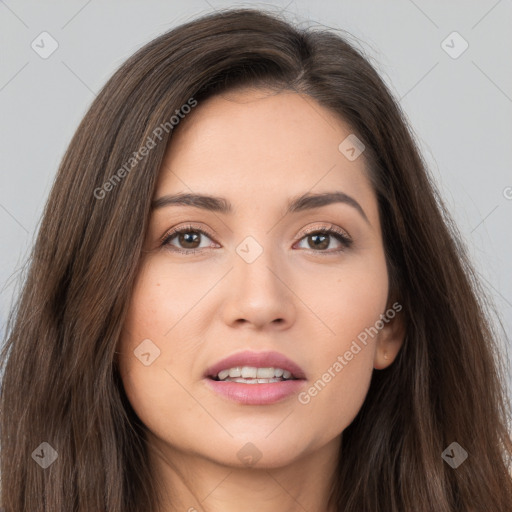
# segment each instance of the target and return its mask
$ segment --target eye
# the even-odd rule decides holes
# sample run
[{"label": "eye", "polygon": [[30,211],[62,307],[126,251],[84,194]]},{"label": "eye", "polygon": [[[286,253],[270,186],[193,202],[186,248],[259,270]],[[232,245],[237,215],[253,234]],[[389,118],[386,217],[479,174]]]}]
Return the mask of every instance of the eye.
[{"label": "eye", "polygon": [[[165,235],[162,241],[162,246],[169,246],[173,248],[171,250],[178,252],[187,254],[191,253],[200,252],[200,250],[207,248],[213,248],[210,246],[201,246],[200,242],[202,237],[210,238],[210,234],[203,230],[190,225],[177,229],[173,230]],[[181,247],[177,247],[170,242],[175,238]]]},{"label": "eye", "polygon": [[[346,232],[332,225],[328,227],[314,228],[307,230],[305,234],[300,238],[299,242],[305,240],[309,242],[306,249],[310,249],[314,252],[328,254],[338,253],[348,248],[352,245],[353,241]],[[341,248],[327,251],[333,239],[337,241],[339,247],[341,244]]]}]

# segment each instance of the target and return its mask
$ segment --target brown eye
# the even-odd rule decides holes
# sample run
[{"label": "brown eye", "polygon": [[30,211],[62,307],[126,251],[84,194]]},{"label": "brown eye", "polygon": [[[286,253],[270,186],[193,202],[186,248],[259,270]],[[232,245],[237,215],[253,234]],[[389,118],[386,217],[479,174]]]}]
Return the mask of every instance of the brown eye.
[{"label": "brown eye", "polygon": [[183,232],[176,235],[180,245],[184,244],[184,248],[194,249],[198,247],[197,243],[200,243],[201,234],[196,232]]},{"label": "brown eye", "polygon": [[317,233],[319,234],[308,235],[307,237],[310,247],[314,249],[327,249],[329,245],[330,239],[330,234],[325,234]]},{"label": "brown eye", "polygon": [[[202,238],[206,238],[211,240],[210,236],[205,231],[191,226],[187,226],[173,231],[166,236],[162,242],[162,246],[174,247],[176,251],[185,253],[189,252],[194,252],[199,249],[207,248],[211,248],[211,245],[201,246]],[[171,242],[176,239],[176,243],[171,243]]]},{"label": "brown eye", "polygon": [[[321,229],[307,233],[301,240],[308,240],[308,249],[311,249],[315,252],[336,253],[350,247],[353,241],[345,234],[332,229]],[[335,249],[327,251],[333,239],[335,239],[342,248]]]}]

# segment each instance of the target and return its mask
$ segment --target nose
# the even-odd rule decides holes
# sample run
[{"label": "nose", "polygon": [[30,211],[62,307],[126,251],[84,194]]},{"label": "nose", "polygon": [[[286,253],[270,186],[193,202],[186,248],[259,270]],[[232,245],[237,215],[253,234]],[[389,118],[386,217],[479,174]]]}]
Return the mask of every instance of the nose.
[{"label": "nose", "polygon": [[255,329],[273,329],[284,330],[289,328],[295,322],[297,298],[293,292],[287,278],[289,276],[270,254],[270,250],[264,250],[256,260],[250,263],[235,254],[234,266],[226,283],[227,297],[223,303],[221,313],[224,322],[231,327],[244,326]]}]

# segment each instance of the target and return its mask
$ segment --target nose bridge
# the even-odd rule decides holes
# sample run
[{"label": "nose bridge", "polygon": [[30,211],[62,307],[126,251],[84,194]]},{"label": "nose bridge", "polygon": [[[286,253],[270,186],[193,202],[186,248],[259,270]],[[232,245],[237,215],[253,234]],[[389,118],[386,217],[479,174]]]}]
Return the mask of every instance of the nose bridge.
[{"label": "nose bridge", "polygon": [[272,322],[288,324],[293,321],[294,310],[293,295],[285,284],[287,278],[283,274],[285,266],[277,253],[277,247],[271,247],[271,237],[258,236],[265,239],[260,242],[255,236],[249,235],[238,244],[235,249],[234,267],[231,276],[231,288],[228,292],[228,305],[225,312],[227,316],[226,321],[233,322],[242,320],[260,326]]},{"label": "nose bridge", "polygon": [[[272,247],[271,238],[265,236],[263,241],[263,235],[258,235],[259,241],[254,236],[249,235],[240,242],[235,250],[236,254],[234,271],[237,281],[237,286],[243,286],[245,290],[251,293],[270,295],[274,296],[283,294],[283,285],[276,276],[282,266],[279,262],[280,259],[275,247]],[[269,296],[267,300],[272,298]]]}]

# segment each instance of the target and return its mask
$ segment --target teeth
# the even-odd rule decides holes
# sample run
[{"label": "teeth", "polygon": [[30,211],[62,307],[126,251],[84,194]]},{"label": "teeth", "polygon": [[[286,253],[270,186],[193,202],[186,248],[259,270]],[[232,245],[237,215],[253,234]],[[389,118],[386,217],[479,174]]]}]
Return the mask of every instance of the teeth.
[{"label": "teeth", "polygon": [[244,366],[245,367],[242,367],[241,375],[244,379],[249,378],[256,378],[257,376],[257,368]]},{"label": "teeth", "polygon": [[241,367],[235,367],[228,370],[229,372],[229,377],[241,377]]},{"label": "teeth", "polygon": [[269,379],[274,377],[274,369],[272,368],[258,368],[257,371],[257,378]]},{"label": "teeth", "polygon": [[288,370],[284,370],[280,368],[274,368],[268,367],[262,368],[243,366],[245,367],[235,367],[223,370],[218,373],[217,378],[220,380],[249,383],[266,382],[279,382],[285,379],[292,379],[292,374]]},{"label": "teeth", "polygon": [[229,376],[230,370],[223,370],[219,372],[218,375],[219,380],[223,380],[227,377]]},{"label": "teeth", "polygon": [[259,379],[254,379],[234,378],[227,378],[223,380],[227,382],[230,381],[239,383],[252,384],[265,383],[282,382],[282,378],[271,378],[267,379],[263,378]]}]

